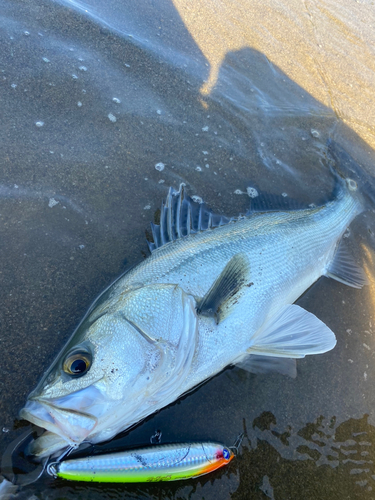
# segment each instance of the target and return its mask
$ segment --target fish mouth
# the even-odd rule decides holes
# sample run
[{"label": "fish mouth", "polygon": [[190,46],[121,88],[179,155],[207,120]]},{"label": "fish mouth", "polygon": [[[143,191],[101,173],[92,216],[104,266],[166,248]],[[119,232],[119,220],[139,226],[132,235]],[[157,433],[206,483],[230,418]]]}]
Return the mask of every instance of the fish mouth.
[{"label": "fish mouth", "polygon": [[93,430],[96,426],[98,421],[96,417],[90,414],[70,409],[66,409],[51,402],[42,399],[34,398],[28,401],[25,406],[20,412],[20,417],[59,436],[67,442],[67,444],[74,445],[80,444]]}]

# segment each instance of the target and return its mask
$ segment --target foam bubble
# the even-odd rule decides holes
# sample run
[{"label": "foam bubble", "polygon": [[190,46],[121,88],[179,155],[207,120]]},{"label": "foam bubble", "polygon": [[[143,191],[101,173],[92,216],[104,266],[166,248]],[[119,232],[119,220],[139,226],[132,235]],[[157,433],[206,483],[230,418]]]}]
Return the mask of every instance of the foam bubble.
[{"label": "foam bubble", "polygon": [[258,196],[259,194],[257,190],[253,187],[247,187],[246,192],[247,190],[247,193],[250,198],[254,198]]},{"label": "foam bubble", "polygon": [[82,66],[79,67],[79,70],[83,71],[87,71],[87,67],[82,65]]},{"label": "foam bubble", "polygon": [[55,198],[50,198],[48,204],[49,207],[51,208],[57,205],[59,202],[54,199]]},{"label": "foam bubble", "polygon": [[114,123],[118,120],[117,119],[112,113],[109,113],[108,116],[109,120],[113,123]]},{"label": "foam bubble", "polygon": [[43,56],[42,60],[47,63],[51,62],[50,61],[48,58],[44,57]]},{"label": "foam bubble", "polygon": [[159,171],[163,171],[165,167],[165,164],[161,162],[160,162],[156,164],[155,165],[155,169]]},{"label": "foam bubble", "polygon": [[202,131],[205,132],[207,132],[209,129],[209,127],[207,126],[203,127],[202,126]]},{"label": "foam bubble", "polygon": [[200,172],[201,170],[202,172],[202,168],[200,166],[196,166],[195,170]]},{"label": "foam bubble", "polygon": [[320,137],[320,133],[315,129],[311,129],[311,135],[316,138]]},{"label": "foam bubble", "polygon": [[38,121],[35,123],[36,127],[40,128],[44,126],[44,122],[42,121]]},{"label": "foam bubble", "polygon": [[203,201],[201,197],[195,195],[191,196],[191,197],[193,201],[198,203],[201,204],[203,203]]},{"label": "foam bubble", "polygon": [[82,107],[82,102],[80,101],[78,101],[77,104],[78,107]]},{"label": "foam bubble", "polygon": [[113,97],[112,101],[118,104],[121,103],[121,100],[115,97]]}]

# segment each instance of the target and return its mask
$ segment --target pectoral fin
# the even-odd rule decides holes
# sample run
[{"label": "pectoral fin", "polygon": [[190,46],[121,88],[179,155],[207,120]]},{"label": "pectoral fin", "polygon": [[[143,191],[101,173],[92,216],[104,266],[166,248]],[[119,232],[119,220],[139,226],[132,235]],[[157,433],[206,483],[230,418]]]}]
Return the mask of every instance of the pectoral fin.
[{"label": "pectoral fin", "polygon": [[370,284],[364,270],[359,267],[350,254],[342,245],[340,245],[334,257],[333,261],[327,271],[326,276],[349,286],[360,289],[365,285]]},{"label": "pectoral fin", "polygon": [[326,352],[332,349],[336,344],[336,339],[334,333],[321,321],[313,314],[296,305],[288,305],[281,310],[278,315],[266,324],[257,334],[253,340],[253,344],[247,351],[252,354],[259,354],[267,356],[298,358],[302,358],[306,355],[317,354]]},{"label": "pectoral fin", "polygon": [[220,275],[203,298],[198,302],[197,313],[208,316],[214,316],[219,324],[228,314],[231,308],[236,302],[236,297],[245,286],[250,286],[253,284],[250,280],[250,268],[247,256],[244,254],[237,254],[228,262]]}]

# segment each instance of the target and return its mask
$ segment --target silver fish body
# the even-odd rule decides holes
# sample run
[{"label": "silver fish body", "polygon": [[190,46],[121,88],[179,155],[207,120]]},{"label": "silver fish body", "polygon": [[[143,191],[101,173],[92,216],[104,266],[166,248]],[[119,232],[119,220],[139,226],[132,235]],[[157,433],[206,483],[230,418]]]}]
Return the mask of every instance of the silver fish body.
[{"label": "silver fish body", "polygon": [[[190,229],[190,212],[188,207],[186,224],[176,223],[176,214],[182,205],[182,192],[170,193],[164,220],[171,242],[162,241],[149,257],[113,284],[88,315],[30,397],[21,413],[22,417],[45,428],[48,432],[35,442],[31,452],[40,456],[50,455],[67,445],[77,445],[83,441],[98,442],[106,440],[175,400],[181,395],[229,365],[264,356],[271,357],[297,358],[328,351],[334,347],[336,340],[332,331],[312,314],[293,304],[320,276],[327,275],[359,288],[367,281],[362,273],[338,245],[345,230],[362,209],[356,186],[353,181],[340,180],[341,186],[335,199],[320,207],[289,211],[257,212],[214,228],[210,222],[207,229],[182,236],[182,227],[188,234]],[[161,231],[160,240],[166,240]]]}]

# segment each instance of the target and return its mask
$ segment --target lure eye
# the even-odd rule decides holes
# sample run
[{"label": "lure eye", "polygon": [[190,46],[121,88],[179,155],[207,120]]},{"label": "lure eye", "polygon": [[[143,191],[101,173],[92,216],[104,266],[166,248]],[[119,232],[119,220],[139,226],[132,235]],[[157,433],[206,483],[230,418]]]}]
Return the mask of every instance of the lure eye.
[{"label": "lure eye", "polygon": [[63,369],[65,373],[74,377],[78,377],[84,375],[88,371],[91,366],[92,362],[92,358],[91,353],[85,351],[79,350],[81,351],[76,351],[69,354],[65,360],[63,364]]}]

